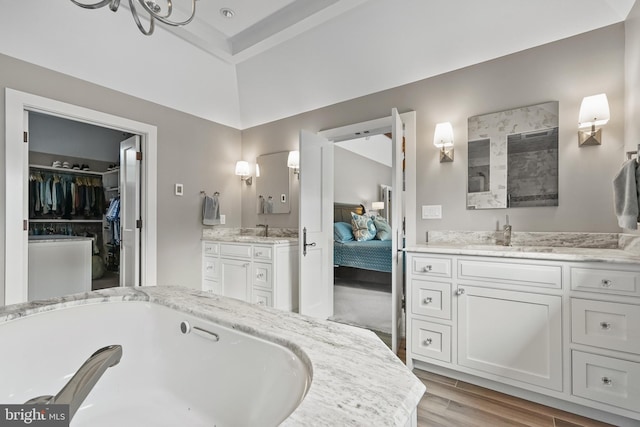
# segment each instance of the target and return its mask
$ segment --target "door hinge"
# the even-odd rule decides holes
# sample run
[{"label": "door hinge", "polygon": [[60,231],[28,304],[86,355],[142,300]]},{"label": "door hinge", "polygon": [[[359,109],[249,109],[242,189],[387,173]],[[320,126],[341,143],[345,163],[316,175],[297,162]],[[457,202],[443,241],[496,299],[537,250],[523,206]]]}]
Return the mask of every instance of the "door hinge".
[{"label": "door hinge", "polygon": [[137,161],[141,161],[142,159],[142,152],[136,152],[136,159]]},{"label": "door hinge", "polygon": [[25,131],[23,133],[23,141],[24,143],[28,143],[28,133],[29,132]]},{"label": "door hinge", "polygon": [[137,221],[136,219],[136,227],[137,229],[141,229],[142,227],[142,219],[138,219]]},{"label": "door hinge", "polygon": [[28,229],[28,220],[24,219],[26,220],[23,220],[23,231],[27,231]]}]

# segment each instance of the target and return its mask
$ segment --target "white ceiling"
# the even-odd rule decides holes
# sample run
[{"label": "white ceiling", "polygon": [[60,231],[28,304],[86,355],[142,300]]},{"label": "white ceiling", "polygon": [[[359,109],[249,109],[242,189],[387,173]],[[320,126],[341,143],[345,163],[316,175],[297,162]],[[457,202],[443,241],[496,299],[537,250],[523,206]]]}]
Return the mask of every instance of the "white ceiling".
[{"label": "white ceiling", "polygon": [[[619,22],[624,20],[636,0],[428,0],[198,0],[196,19],[186,27],[168,28],[159,24],[154,35],[147,37],[139,33],[124,0],[116,14],[106,8],[95,10],[82,9],[67,0],[0,0],[0,52],[57,71],[216,122],[242,129],[412,82]],[[227,6],[236,12],[232,20],[220,16],[219,9]],[[185,8],[184,0],[173,0],[175,8]]]}]

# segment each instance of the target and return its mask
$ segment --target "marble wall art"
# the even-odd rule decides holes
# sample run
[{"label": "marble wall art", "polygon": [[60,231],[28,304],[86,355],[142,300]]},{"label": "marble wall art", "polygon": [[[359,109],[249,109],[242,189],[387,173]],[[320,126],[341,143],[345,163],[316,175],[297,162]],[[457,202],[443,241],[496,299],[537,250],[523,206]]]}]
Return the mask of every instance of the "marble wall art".
[{"label": "marble wall art", "polygon": [[468,176],[467,209],[485,209],[515,207],[550,206],[558,206],[558,101],[545,103],[499,112],[470,117],[468,121]]}]

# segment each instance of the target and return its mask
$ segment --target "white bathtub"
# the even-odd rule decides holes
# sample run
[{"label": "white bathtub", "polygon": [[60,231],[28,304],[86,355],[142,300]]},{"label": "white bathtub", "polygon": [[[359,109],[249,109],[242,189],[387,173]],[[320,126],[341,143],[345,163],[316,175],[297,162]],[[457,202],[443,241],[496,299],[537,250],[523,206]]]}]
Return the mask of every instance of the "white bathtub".
[{"label": "white bathtub", "polygon": [[[311,371],[303,353],[299,357],[288,348],[257,337],[148,302],[111,302],[75,306],[37,314],[0,324],[0,342],[3,346],[0,356],[0,402],[20,404],[36,396],[56,394],[89,356],[99,348],[114,344],[122,344],[123,354],[120,363],[106,371],[74,417],[71,426],[208,426],[275,426],[287,418],[301,403],[311,383]],[[179,328],[182,320],[216,334],[221,338],[216,342],[205,334],[194,331],[184,335]]]}]

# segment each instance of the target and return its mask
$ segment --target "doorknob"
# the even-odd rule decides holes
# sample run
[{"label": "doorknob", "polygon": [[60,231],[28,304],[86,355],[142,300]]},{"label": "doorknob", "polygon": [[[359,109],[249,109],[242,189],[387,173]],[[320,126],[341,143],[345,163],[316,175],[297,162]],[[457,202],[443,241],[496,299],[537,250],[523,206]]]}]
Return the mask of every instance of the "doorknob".
[{"label": "doorknob", "polygon": [[307,252],[307,246],[315,247],[316,245],[316,243],[315,242],[309,243],[307,243],[307,235],[306,237],[307,230],[305,226],[303,229],[303,256],[306,256]]}]

